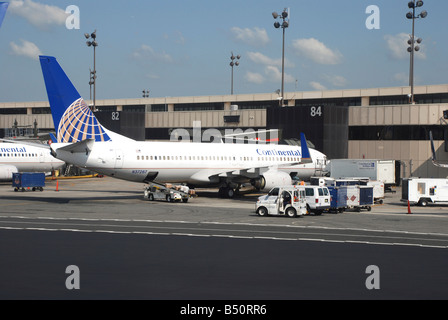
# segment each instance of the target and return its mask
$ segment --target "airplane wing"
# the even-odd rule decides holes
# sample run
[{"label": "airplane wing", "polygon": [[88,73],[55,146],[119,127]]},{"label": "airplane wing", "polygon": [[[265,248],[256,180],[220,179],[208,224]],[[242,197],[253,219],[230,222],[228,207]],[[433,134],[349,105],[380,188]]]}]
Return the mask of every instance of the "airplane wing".
[{"label": "airplane wing", "polygon": [[0,139],[0,141],[8,143],[12,143],[19,144],[28,145],[34,147],[36,147],[44,149],[50,149],[50,146],[45,144],[36,143],[24,141],[11,140],[5,139]]},{"label": "airplane wing", "polygon": [[95,141],[94,139],[87,139],[78,142],[61,147],[56,149],[56,153],[58,151],[64,151],[72,153],[87,153],[92,150],[92,147]]},{"label": "airplane wing", "polygon": [[432,161],[434,165],[440,167],[444,168],[448,168],[448,163],[440,163],[436,158],[436,154],[433,141],[432,131],[429,132],[431,144],[432,157]]}]

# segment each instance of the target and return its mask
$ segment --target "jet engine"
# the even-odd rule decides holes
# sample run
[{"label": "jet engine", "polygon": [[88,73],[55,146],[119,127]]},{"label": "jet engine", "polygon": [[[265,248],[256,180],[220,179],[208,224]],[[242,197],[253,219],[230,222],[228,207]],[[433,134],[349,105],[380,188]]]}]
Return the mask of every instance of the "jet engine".
[{"label": "jet engine", "polygon": [[0,181],[12,181],[12,174],[18,172],[18,170],[15,166],[9,165],[1,165],[0,168]]},{"label": "jet engine", "polygon": [[288,173],[277,171],[268,171],[258,178],[251,180],[251,184],[258,190],[263,191],[268,191],[274,187],[278,186],[291,185],[292,181],[291,177]]}]

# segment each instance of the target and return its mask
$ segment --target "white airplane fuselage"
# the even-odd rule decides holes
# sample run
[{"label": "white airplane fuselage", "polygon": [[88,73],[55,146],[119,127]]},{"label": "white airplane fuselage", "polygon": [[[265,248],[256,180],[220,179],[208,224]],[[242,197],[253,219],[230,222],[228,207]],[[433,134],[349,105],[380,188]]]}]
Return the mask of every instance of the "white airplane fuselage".
[{"label": "white airplane fuselage", "polygon": [[57,149],[70,144],[52,143],[52,149],[56,151],[58,158],[99,173],[130,181],[141,182],[147,180],[151,180],[163,182],[185,182],[195,185],[208,185],[217,184],[223,178],[230,177],[234,179],[240,175],[247,179],[258,177],[263,172],[274,168],[280,172],[295,173],[302,179],[307,179],[314,174],[318,163],[325,164],[326,156],[316,150],[310,149],[313,163],[298,164],[301,160],[301,147],[267,144],[269,145],[202,143],[162,142],[147,142],[127,141],[126,143],[110,142],[94,142],[91,151],[74,153]]},{"label": "white airplane fuselage", "polygon": [[65,162],[55,158],[51,155],[50,150],[44,147],[36,146],[32,146],[28,144],[12,143],[0,143],[0,175],[2,180],[8,180],[13,177],[9,175],[12,172],[50,172],[62,168]]}]

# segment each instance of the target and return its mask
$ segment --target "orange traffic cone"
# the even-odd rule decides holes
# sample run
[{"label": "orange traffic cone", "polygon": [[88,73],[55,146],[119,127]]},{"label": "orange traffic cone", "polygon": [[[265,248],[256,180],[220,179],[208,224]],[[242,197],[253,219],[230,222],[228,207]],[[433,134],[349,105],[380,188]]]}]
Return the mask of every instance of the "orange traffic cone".
[{"label": "orange traffic cone", "polygon": [[410,201],[409,200],[407,201],[408,205],[408,214],[412,214],[410,207]]},{"label": "orange traffic cone", "polygon": [[58,189],[59,185],[59,181],[57,179],[56,187],[56,191],[60,191]]}]

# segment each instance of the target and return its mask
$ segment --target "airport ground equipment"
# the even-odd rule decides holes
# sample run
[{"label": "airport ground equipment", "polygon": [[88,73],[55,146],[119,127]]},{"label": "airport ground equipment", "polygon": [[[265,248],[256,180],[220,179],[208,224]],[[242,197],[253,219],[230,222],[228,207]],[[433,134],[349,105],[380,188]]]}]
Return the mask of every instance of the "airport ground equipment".
[{"label": "airport ground equipment", "polygon": [[179,186],[174,186],[170,184],[164,184],[166,185],[160,184],[152,183],[148,186],[144,188],[144,197],[151,201],[156,200],[165,200],[169,202],[181,201],[185,203],[188,202],[189,198],[195,196],[194,190],[190,190],[189,187],[183,185]]},{"label": "airport ground equipment", "polygon": [[308,213],[314,213],[315,215],[319,215],[326,211],[330,209],[331,196],[327,187],[325,186],[303,185],[295,185],[296,188],[300,190],[304,190],[305,192]]},{"label": "airport ground equipment", "polygon": [[329,211],[331,212],[335,212],[339,213],[343,212],[348,208],[347,203],[347,187],[345,186],[329,186],[327,187],[330,193],[331,198]]},{"label": "airport ground equipment", "polygon": [[400,162],[393,160],[363,159],[334,159],[330,161],[327,169],[330,171],[330,177],[336,179],[359,178],[367,178],[373,181],[380,181],[384,183],[386,191],[389,191],[391,187],[400,184]]},{"label": "airport ground equipment", "polygon": [[319,185],[328,187],[331,186],[337,187],[342,186],[352,186],[356,185],[363,186],[373,186],[373,199],[375,204],[382,204],[385,196],[385,184],[381,181],[370,180],[369,178],[344,178],[340,179],[330,178],[316,178],[311,180],[314,184],[319,183]]},{"label": "airport ground equipment", "polygon": [[406,179],[403,179],[402,188],[402,197],[401,201],[408,201],[412,204],[417,204],[421,206],[426,206],[431,203],[435,204],[439,204],[448,203],[448,179],[430,178],[410,178]]},{"label": "airport ground equipment", "polygon": [[45,186],[45,173],[38,173],[30,172],[32,173],[23,172],[21,173],[13,173],[12,182],[12,186],[16,192],[20,190],[22,191],[30,190],[34,191],[38,190],[42,191]]},{"label": "airport ground equipment", "polygon": [[285,215],[292,218],[293,217],[304,215],[307,213],[305,192],[304,190],[300,190],[291,185],[291,186],[274,187],[267,195],[261,196],[257,199],[255,206],[256,213],[260,216],[275,215]]},{"label": "airport ground equipment", "polygon": [[347,209],[354,209],[359,212],[364,209],[364,210],[371,211],[371,207],[372,207],[374,203],[373,194],[373,186],[362,186],[356,185],[354,186],[344,186],[347,188],[347,192],[346,196],[347,200]]}]

